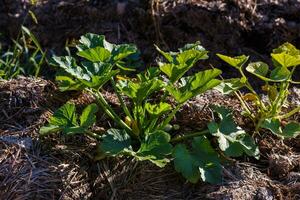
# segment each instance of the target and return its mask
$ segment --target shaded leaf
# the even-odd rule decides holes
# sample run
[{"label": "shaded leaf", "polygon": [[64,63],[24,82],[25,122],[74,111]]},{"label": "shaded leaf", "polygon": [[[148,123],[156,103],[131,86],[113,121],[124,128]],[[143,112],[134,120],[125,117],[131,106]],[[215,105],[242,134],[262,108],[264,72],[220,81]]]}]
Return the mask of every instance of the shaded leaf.
[{"label": "shaded leaf", "polygon": [[287,67],[276,67],[275,69],[271,71],[270,75],[270,79],[273,81],[277,81],[281,82],[282,81],[286,81],[289,77],[291,73],[288,69]]},{"label": "shaded leaf", "polygon": [[241,79],[239,78],[235,78],[231,79],[227,79],[222,81],[219,85],[214,88],[219,91],[223,94],[231,94],[231,93],[236,91],[245,86],[245,83],[241,82]]},{"label": "shaded leaf", "polygon": [[281,137],[288,138],[293,138],[297,137],[300,133],[300,124],[295,122],[291,122],[289,123],[284,127],[282,127],[279,119],[266,119],[261,126],[263,128],[270,130],[272,133]]},{"label": "shaded leaf", "polygon": [[170,155],[172,151],[172,145],[168,142],[170,142],[170,136],[168,133],[159,130],[154,132],[147,135],[146,136],[144,141],[142,141],[141,146],[137,153],[135,155],[137,159],[142,160],[148,160],[156,165],[160,167],[164,167],[170,161],[167,157],[167,155]]},{"label": "shaded leaf", "polygon": [[114,129],[112,128],[108,130],[105,135],[102,136],[101,148],[103,152],[107,155],[112,156],[123,154],[127,151],[130,152],[131,150],[131,141],[130,137],[126,132],[125,130]]},{"label": "shaded leaf", "polygon": [[200,175],[199,168],[197,161],[194,155],[187,149],[186,145],[182,144],[177,144],[179,145],[176,145],[173,152],[174,162],[174,166],[176,171],[182,174],[182,176],[192,183],[196,183],[200,179]]},{"label": "shaded leaf", "polygon": [[214,122],[210,122],[208,125],[209,130],[212,135],[218,138],[219,148],[224,151],[227,156],[238,157],[245,153],[250,156],[254,156],[257,160],[259,157],[259,150],[253,139],[241,128],[235,124],[232,114],[230,110],[224,107],[216,106],[212,106],[212,109],[217,113],[220,119],[220,123]]},{"label": "shaded leaf", "polygon": [[195,137],[192,143],[192,149],[190,152],[184,144],[178,144],[174,149],[173,154],[174,160],[174,164],[176,171],[180,173],[189,181],[193,183],[198,182],[199,178],[206,182],[213,183],[217,183],[221,182],[221,169],[222,171],[221,165],[219,161],[218,155],[215,151],[211,146],[209,140],[204,136],[199,137]]}]

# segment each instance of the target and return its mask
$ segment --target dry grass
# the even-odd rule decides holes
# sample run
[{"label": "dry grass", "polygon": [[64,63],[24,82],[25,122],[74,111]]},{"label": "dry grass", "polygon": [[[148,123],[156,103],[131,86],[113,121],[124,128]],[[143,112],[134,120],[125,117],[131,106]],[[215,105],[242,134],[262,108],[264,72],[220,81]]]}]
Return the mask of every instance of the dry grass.
[{"label": "dry grass", "polygon": [[[259,162],[246,158],[242,158],[237,162],[225,167],[223,171],[223,184],[214,186],[201,183],[194,185],[187,182],[169,165],[164,169],[158,168],[146,162],[138,163],[130,159],[123,158],[117,159],[107,159],[99,161],[94,160],[97,150],[97,141],[82,136],[66,137],[59,135],[53,136],[43,139],[38,137],[37,130],[44,123],[53,111],[67,100],[71,100],[79,105],[85,104],[94,100],[86,94],[70,94],[61,99],[56,94],[56,90],[52,83],[39,79],[21,78],[0,84],[0,112],[4,112],[8,115],[0,115],[0,158],[0,199],[59,199],[63,200],[80,199],[191,199],[230,199],[234,200],[271,199],[293,200],[299,199],[300,175],[300,163],[299,139],[289,140],[283,142],[273,137],[259,138],[262,157]],[[183,126],[190,121],[194,121],[193,126],[201,126],[211,114],[207,106],[212,101],[218,104],[227,105],[239,112],[240,107],[235,98],[225,98],[214,92],[210,92],[189,102],[177,118],[177,122]],[[105,96],[114,104],[118,105],[114,96],[107,92]],[[101,117],[101,123],[107,123],[106,117]],[[34,108],[37,112],[26,112]]]}]

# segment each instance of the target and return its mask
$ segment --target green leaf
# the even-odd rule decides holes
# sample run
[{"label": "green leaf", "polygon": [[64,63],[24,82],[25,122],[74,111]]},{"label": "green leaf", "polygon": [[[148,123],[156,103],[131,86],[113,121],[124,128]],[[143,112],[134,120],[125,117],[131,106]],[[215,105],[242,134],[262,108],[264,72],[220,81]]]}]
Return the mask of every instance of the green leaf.
[{"label": "green leaf", "polygon": [[289,67],[296,66],[300,64],[300,56],[298,55],[292,56],[294,55],[290,55],[284,52],[280,53],[272,53],[271,56],[273,60],[274,61],[278,63],[283,67]]},{"label": "green leaf", "polygon": [[92,48],[81,51],[78,52],[77,55],[82,57],[92,62],[108,62],[111,56],[111,53],[109,51],[102,47],[94,47],[96,48]]},{"label": "green leaf", "polygon": [[69,56],[63,57],[58,57],[54,56],[53,59],[54,63],[63,69],[68,73],[74,77],[80,80],[84,80],[88,81],[91,79],[90,77],[83,68],[79,67],[76,63],[75,59]]},{"label": "green leaf", "polygon": [[98,107],[97,105],[93,103],[93,104],[88,105],[83,111],[81,116],[80,117],[80,125],[81,127],[85,127],[87,128],[93,125],[96,121],[96,115],[95,115],[98,111]]},{"label": "green leaf", "polygon": [[183,103],[189,99],[197,95],[215,87],[221,83],[221,80],[213,79],[221,74],[221,70],[217,69],[210,69],[212,70],[207,70],[200,72],[197,73],[192,76],[186,77],[181,79],[181,87],[178,88],[172,85],[168,85],[166,88],[169,93],[173,96],[178,103]]},{"label": "green leaf", "polygon": [[[179,52],[183,52],[189,50],[205,51],[206,51],[204,47],[202,46],[200,41],[196,41],[195,43],[190,43],[186,44],[183,48],[179,48]],[[208,56],[207,57],[208,59]]]},{"label": "green leaf", "polygon": [[161,50],[157,47],[156,47],[159,52],[167,59],[168,63],[159,62],[158,64],[161,71],[166,74],[169,78],[171,83],[174,83],[182,77],[189,69],[195,65],[197,61],[201,60],[206,59],[208,58],[207,54],[208,52],[201,46],[199,42],[198,42],[194,44],[188,44],[179,50],[179,52],[173,52],[167,53]]},{"label": "green leaf", "polygon": [[59,126],[55,125],[49,125],[41,127],[39,133],[42,135],[44,135],[57,132],[61,130]]},{"label": "green leaf", "polygon": [[274,119],[266,119],[261,126],[263,128],[270,130],[272,133],[281,137],[288,138],[293,138],[297,137],[300,133],[300,124],[295,122],[291,122],[289,123],[284,127],[282,127],[279,119],[272,118]]},{"label": "green leaf", "polygon": [[245,83],[242,82],[240,78],[234,78],[230,79],[227,79],[222,81],[219,85],[215,87],[215,89],[221,92],[221,93],[226,95],[236,91],[245,86]]},{"label": "green leaf", "polygon": [[196,183],[199,181],[200,177],[199,167],[197,161],[196,157],[191,153],[189,151],[186,146],[187,145],[181,144],[177,144],[179,145],[176,145],[173,152],[174,162],[174,166],[176,171],[182,174],[182,176],[192,183]]},{"label": "green leaf", "polygon": [[135,101],[135,102],[140,103],[145,99],[151,94],[156,91],[159,91],[163,86],[163,82],[160,80],[156,78],[152,79],[141,82],[134,82],[130,80],[120,80],[117,85],[117,86],[120,90],[123,93],[127,96]]},{"label": "green leaf", "polygon": [[75,90],[75,91],[79,90],[79,91],[84,89],[85,87],[83,83],[81,82],[77,82],[71,78],[67,76],[56,76],[55,80],[59,83],[58,86],[59,86],[59,90],[63,92],[66,91]]},{"label": "green leaf", "polygon": [[206,182],[213,183],[211,184],[216,184],[221,182],[221,175],[222,169],[217,152],[213,149],[209,141],[205,136],[200,136],[202,137],[195,137],[192,144],[192,147],[194,151],[197,158],[201,158],[202,159],[198,159],[199,169],[201,175],[201,179]]},{"label": "green leaf", "polygon": [[246,70],[259,78],[263,80],[267,81],[270,79],[266,78],[266,77],[269,71],[269,67],[266,63],[262,62],[252,62],[254,63],[249,63],[247,67],[246,66]]},{"label": "green leaf", "polygon": [[277,82],[286,81],[288,79],[291,73],[288,69],[287,67],[276,67],[275,69],[271,71],[270,76],[271,80],[274,81],[279,81]]},{"label": "green leaf", "polygon": [[220,54],[217,54],[218,57],[230,65],[238,69],[239,69],[248,61],[249,57],[250,56],[240,55],[242,56],[231,57],[224,55]]},{"label": "green leaf", "polygon": [[66,79],[68,78],[63,77],[61,89],[64,90],[78,89],[82,89],[85,87],[83,86],[97,89],[101,87],[111,79],[111,77],[115,76],[119,71],[117,70],[112,70],[112,64],[102,63],[82,62],[82,66],[78,66],[76,63],[74,58],[70,57],[66,56],[68,57],[54,57],[53,60],[66,72],[78,80],[74,80],[71,78]]},{"label": "green leaf", "polygon": [[171,110],[172,108],[170,104],[162,102],[158,103],[160,104],[154,104],[146,103],[145,105],[145,109],[147,110],[149,114],[154,116],[157,117]]},{"label": "green leaf", "polygon": [[153,163],[159,167],[164,167],[170,160],[166,157],[171,154],[172,150],[172,145],[168,142],[170,142],[170,136],[168,133],[159,130],[154,132],[147,135],[146,136],[144,141],[142,141],[140,149],[138,151],[135,156],[138,160],[148,160]]},{"label": "green leaf", "polygon": [[[124,44],[118,45],[112,44],[106,41],[104,35],[98,35],[89,33],[81,37],[79,46],[77,44],[78,55],[87,59],[93,62],[101,62],[110,63],[111,65],[116,64],[116,66],[124,70],[134,71],[133,69],[126,67],[128,61],[131,65],[133,61],[136,61],[139,56],[139,52],[136,46],[132,44]],[[125,62],[121,60],[127,59]]]},{"label": "green leaf", "polygon": [[283,52],[288,54],[294,56],[300,55],[300,50],[299,50],[293,45],[287,42],[283,44],[278,47],[279,48],[273,49],[273,53],[278,54],[283,53]]},{"label": "green leaf", "polygon": [[113,50],[112,53],[112,58],[115,62],[116,61],[122,60],[130,56],[131,55],[135,54],[139,54],[138,50],[136,46],[132,44],[122,44],[120,45],[115,45]]},{"label": "green leaf", "polygon": [[123,154],[126,152],[130,152],[132,148],[131,147],[131,141],[130,137],[126,132],[125,130],[113,129],[112,128],[108,130],[105,135],[102,136],[101,148],[103,152],[107,155],[112,156]]},{"label": "green leaf", "polygon": [[50,119],[49,122],[50,124],[60,126],[76,126],[78,125],[77,121],[76,108],[74,104],[70,103],[66,103],[56,111]]},{"label": "green leaf", "polygon": [[220,123],[214,122],[210,122],[208,125],[209,130],[212,135],[218,138],[219,148],[224,151],[227,156],[235,157],[239,157],[244,153],[257,159],[259,159],[259,150],[253,139],[240,127],[235,124],[232,114],[230,110],[224,107],[218,106],[212,106],[212,109],[217,113],[220,119]]},{"label": "green leaf", "polygon": [[189,151],[185,145],[181,144],[176,145],[173,152],[175,170],[180,173],[189,181],[193,183],[198,182],[199,178],[206,182],[213,183],[213,184],[221,182],[221,174],[222,168],[219,160],[218,155],[212,147],[209,141],[204,135],[200,137],[195,137],[192,143],[192,151]]},{"label": "green leaf", "polygon": [[81,37],[79,41],[81,43],[77,45],[77,47],[78,51],[82,51],[98,47],[102,47],[106,49],[110,52],[112,52],[113,48],[114,48],[114,44],[112,44],[108,42],[105,40],[105,36],[101,35],[94,34],[90,33],[88,33],[82,36]]},{"label": "green leaf", "polygon": [[80,118],[80,125],[78,124],[78,120],[76,112],[76,108],[74,104],[70,103],[66,103],[55,112],[51,118],[50,117],[49,123],[47,126],[43,126],[40,130],[40,134],[44,135],[50,133],[58,132],[60,131],[64,134],[70,135],[72,134],[76,134],[85,133],[85,131],[96,121],[95,117],[96,118],[95,114],[97,111],[97,107],[94,103],[86,107],[83,112]]},{"label": "green leaf", "polygon": [[142,73],[139,73],[137,76],[139,80],[139,81],[143,82],[148,80],[153,79],[158,77],[161,71],[160,70],[158,67],[151,67],[147,69],[146,72]]}]

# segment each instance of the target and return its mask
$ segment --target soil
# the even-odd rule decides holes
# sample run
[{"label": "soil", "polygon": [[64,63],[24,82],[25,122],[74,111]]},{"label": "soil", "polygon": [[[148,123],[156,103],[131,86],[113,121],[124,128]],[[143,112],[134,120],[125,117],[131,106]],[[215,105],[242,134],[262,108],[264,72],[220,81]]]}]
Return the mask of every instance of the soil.
[{"label": "soil", "polygon": [[[251,55],[251,60],[263,60],[268,61],[268,56],[272,49],[285,42],[290,42],[300,47],[300,19],[298,15],[300,11],[300,2],[296,0],[218,0],[214,1],[206,0],[168,0],[164,1],[154,0],[128,0],[123,13],[117,1],[81,0],[37,0],[34,6],[28,0],[16,1],[0,0],[0,29],[5,38],[15,38],[19,31],[20,23],[28,27],[36,34],[43,47],[60,54],[66,43],[78,38],[88,32],[104,34],[109,41],[117,43],[126,42],[136,43],[141,50],[144,61],[149,65],[154,64],[154,59],[157,55],[153,45],[155,43],[165,50],[175,50],[188,42],[193,42],[200,40],[207,49],[212,52],[211,59],[207,63],[224,69],[226,75],[233,75],[227,67],[223,67],[219,60],[214,56],[216,52],[233,55],[244,54]],[[38,23],[37,25],[28,14],[29,9],[36,15]]]},{"label": "soil", "polygon": [[[265,200],[273,199],[288,200],[295,200],[300,198],[300,157],[299,138],[281,141],[270,134],[265,134],[256,137],[261,153],[261,157],[259,161],[243,157],[232,161],[223,167],[223,182],[219,185],[212,185],[203,183],[193,184],[188,183],[175,171],[171,165],[163,169],[158,168],[147,162],[138,163],[130,159],[123,158],[115,159],[108,158],[97,162],[97,143],[92,139],[82,136],[67,137],[60,135],[54,135],[43,138],[38,135],[39,127],[45,124],[51,113],[68,100],[74,102],[80,107],[93,101],[93,98],[85,94],[70,93],[62,99],[53,83],[45,80],[21,77],[17,79],[0,83],[0,109],[2,114],[0,118],[0,193],[1,199],[187,199],[250,200],[254,199]],[[205,125],[211,114],[208,107],[212,103],[229,107],[233,109],[239,125],[249,130],[249,123],[240,117],[241,106],[235,96],[223,96],[216,91],[210,91],[193,99],[187,103],[177,116],[175,123],[179,124],[182,132],[196,127],[200,129]],[[93,129],[103,131],[107,120],[104,116],[100,116],[101,120]],[[104,97],[117,106],[116,99],[108,90]],[[296,88],[296,92],[292,97],[299,102],[299,92]],[[299,114],[295,118],[299,118]]]}]

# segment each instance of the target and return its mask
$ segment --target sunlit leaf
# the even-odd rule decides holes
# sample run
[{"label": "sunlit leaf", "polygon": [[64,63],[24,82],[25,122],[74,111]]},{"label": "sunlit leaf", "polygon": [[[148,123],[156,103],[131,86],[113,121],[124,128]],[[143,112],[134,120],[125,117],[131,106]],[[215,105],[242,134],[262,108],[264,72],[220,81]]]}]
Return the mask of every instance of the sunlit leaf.
[{"label": "sunlit leaf", "polygon": [[250,56],[240,55],[242,56],[231,57],[224,55],[220,54],[217,54],[218,57],[230,65],[238,69],[239,69],[248,61],[249,57]]},{"label": "sunlit leaf", "polygon": [[267,81],[270,80],[266,77],[269,71],[269,67],[266,63],[262,62],[256,62],[252,63],[249,63],[247,67],[246,68],[247,71],[253,74],[263,80]]},{"label": "sunlit leaf", "polygon": [[166,88],[171,95],[175,98],[178,103],[183,103],[189,99],[195,96],[215,87],[221,83],[221,81],[217,79],[213,79],[215,78],[221,74],[221,70],[215,69],[210,69],[212,70],[207,70],[199,72],[191,76],[181,79],[181,86],[178,88],[172,85],[168,85]]},{"label": "sunlit leaf", "polygon": [[172,108],[170,104],[162,102],[158,103],[160,104],[153,104],[147,103],[146,102],[145,107],[149,114],[154,116],[157,117],[167,112]]}]

